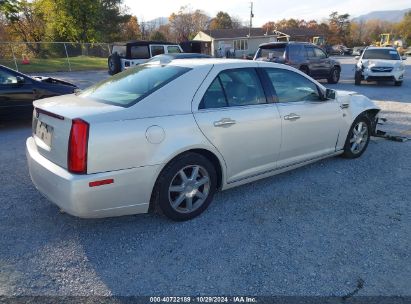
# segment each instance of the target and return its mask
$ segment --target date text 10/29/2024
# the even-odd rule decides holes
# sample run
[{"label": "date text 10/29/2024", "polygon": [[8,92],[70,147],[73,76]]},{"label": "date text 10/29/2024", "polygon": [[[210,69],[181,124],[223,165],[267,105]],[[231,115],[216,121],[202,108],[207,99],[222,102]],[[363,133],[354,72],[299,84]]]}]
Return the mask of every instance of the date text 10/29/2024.
[{"label": "date text 10/29/2024", "polygon": [[194,297],[185,296],[181,297],[150,297],[150,303],[257,303],[257,299],[253,297],[243,296],[233,296],[229,297],[221,296],[200,296]]}]

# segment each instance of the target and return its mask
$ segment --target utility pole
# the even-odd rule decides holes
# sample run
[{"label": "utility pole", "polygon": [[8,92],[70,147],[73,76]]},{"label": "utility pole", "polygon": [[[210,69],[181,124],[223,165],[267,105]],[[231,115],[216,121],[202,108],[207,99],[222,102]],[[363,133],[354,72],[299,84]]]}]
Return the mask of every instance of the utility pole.
[{"label": "utility pole", "polygon": [[251,37],[252,19],[254,17],[253,10],[253,2],[250,2],[250,16],[249,31],[249,37]]}]

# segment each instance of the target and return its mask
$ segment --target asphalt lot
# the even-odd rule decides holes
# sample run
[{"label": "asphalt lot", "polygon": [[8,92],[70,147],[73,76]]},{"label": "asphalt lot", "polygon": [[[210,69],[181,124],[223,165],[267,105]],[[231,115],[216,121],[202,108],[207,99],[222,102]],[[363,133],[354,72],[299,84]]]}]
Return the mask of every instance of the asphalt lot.
[{"label": "asphalt lot", "polygon": [[[283,174],[217,194],[214,201],[203,215],[189,222],[176,223],[154,214],[95,220],[82,220],[62,213],[38,193],[31,183],[26,165],[24,143],[30,132],[30,121],[0,125],[0,295],[282,295],[343,296],[353,292],[359,284],[358,296],[392,295],[411,296],[411,208],[410,204],[411,174],[411,141],[402,143],[373,138],[365,154],[360,159],[350,160],[335,157]],[[408,58],[407,75],[403,86],[367,84],[357,87],[353,85],[353,58],[342,58],[343,70],[341,83],[330,87],[347,90],[355,90],[379,101],[384,116],[389,119],[386,129],[411,136],[411,104],[411,62]],[[81,88],[108,76],[105,71],[57,74],[63,79],[75,81]]]}]

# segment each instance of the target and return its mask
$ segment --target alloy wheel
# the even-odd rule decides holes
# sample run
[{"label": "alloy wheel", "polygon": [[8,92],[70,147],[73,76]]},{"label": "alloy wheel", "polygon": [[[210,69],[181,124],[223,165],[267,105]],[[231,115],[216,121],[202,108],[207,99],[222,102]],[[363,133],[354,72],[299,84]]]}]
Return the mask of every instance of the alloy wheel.
[{"label": "alloy wheel", "polygon": [[172,208],[178,212],[183,213],[189,213],[194,211],[200,207],[206,200],[210,191],[210,177],[207,171],[204,167],[197,165],[191,165],[185,167],[179,171],[177,173],[173,178],[169,186],[169,201]]},{"label": "alloy wheel", "polygon": [[368,137],[368,127],[366,123],[361,121],[355,125],[355,126],[352,131],[352,136],[350,140],[350,149],[353,154],[357,154],[362,152],[367,143]]}]

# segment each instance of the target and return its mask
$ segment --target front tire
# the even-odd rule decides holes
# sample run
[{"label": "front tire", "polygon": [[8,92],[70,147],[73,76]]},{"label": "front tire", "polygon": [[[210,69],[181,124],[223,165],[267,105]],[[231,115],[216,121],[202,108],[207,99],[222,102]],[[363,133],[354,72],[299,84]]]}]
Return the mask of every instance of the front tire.
[{"label": "front tire", "polygon": [[361,85],[361,72],[357,71],[355,73],[355,85]]},{"label": "front tire", "polygon": [[300,66],[300,71],[306,74],[306,75],[310,75],[309,68],[306,66],[302,66],[301,68]]},{"label": "front tire", "polygon": [[199,215],[208,207],[212,200],[217,188],[217,178],[216,171],[212,163],[206,158],[199,154],[190,152],[182,155],[170,162],[162,171],[156,183],[153,202],[156,210],[159,211],[169,218],[176,221],[183,221],[191,219]]},{"label": "front tire", "polygon": [[351,158],[351,159],[360,157],[365,151],[370,141],[371,127],[370,121],[364,116],[358,116],[353,123],[349,131],[344,147],[344,153],[341,155],[346,158]]},{"label": "front tire", "polygon": [[338,82],[340,78],[340,69],[336,67],[335,67],[331,70],[329,78],[327,80],[329,84],[334,84],[338,83]]}]

